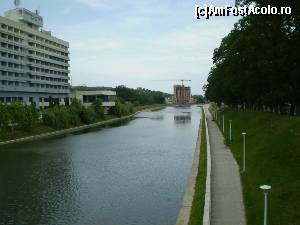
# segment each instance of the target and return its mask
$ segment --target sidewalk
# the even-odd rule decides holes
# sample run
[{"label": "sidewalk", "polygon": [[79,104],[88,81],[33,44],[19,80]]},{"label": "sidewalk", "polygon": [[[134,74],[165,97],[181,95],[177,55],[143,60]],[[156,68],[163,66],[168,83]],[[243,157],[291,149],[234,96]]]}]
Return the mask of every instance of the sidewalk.
[{"label": "sidewalk", "polygon": [[216,124],[212,121],[212,117],[208,110],[208,107],[204,107],[205,113],[207,117],[208,127],[210,138],[212,162],[211,187],[212,198],[211,201],[211,225],[246,225],[245,213],[244,209],[242,191],[240,179],[239,168],[229,148],[226,148],[224,144],[224,139],[222,134]]}]

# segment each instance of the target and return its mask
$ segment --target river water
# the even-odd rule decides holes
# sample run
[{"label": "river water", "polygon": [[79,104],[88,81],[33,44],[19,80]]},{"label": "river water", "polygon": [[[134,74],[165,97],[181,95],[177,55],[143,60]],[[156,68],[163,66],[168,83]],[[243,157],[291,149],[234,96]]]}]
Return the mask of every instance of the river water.
[{"label": "river water", "polygon": [[174,225],[178,214],[192,164],[200,118],[200,108],[196,107],[186,108],[177,108],[169,107],[160,111],[144,112],[138,114],[135,119],[113,127],[95,129],[58,138],[0,147],[0,225],[6,225],[12,224],[19,225]]}]

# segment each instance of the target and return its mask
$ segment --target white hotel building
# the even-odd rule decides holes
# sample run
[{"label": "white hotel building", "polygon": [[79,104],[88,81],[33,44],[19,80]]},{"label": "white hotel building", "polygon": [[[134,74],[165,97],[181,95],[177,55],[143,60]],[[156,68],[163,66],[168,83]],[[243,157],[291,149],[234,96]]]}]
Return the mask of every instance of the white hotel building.
[{"label": "white hotel building", "polygon": [[48,106],[50,101],[56,102],[58,104],[64,104],[70,93],[69,76],[69,46],[68,42],[58,39],[51,35],[51,32],[42,30],[43,24],[43,18],[36,12],[32,12],[23,8],[17,8],[6,12],[4,17],[0,16],[0,102],[4,102],[8,103],[19,100],[29,103],[34,103],[37,108]]}]

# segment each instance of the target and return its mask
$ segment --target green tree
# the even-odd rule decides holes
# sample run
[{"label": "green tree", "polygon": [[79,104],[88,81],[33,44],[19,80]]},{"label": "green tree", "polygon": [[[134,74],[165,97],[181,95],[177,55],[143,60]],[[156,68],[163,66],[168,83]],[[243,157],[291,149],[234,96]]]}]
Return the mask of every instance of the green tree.
[{"label": "green tree", "polygon": [[255,109],[261,109],[267,106],[272,109],[283,108],[286,103],[292,103],[292,114],[296,108],[300,109],[300,58],[299,53],[300,49],[299,22],[299,4],[295,1],[281,1],[259,0],[255,1],[245,0],[237,1],[239,5],[254,4],[261,6],[267,6],[268,4],[279,7],[284,6],[292,6],[292,15],[270,16],[249,16],[242,18],[239,22],[235,24],[234,28],[222,41],[220,47],[215,50],[213,58],[213,66],[209,74],[208,83],[204,88],[206,97],[212,101],[219,103],[223,102],[234,107],[238,105],[244,105],[248,108]]},{"label": "green tree", "polygon": [[0,103],[0,127],[1,131],[6,130],[8,126],[8,122],[11,120],[11,116],[8,110],[8,106],[2,103]]},{"label": "green tree", "polygon": [[83,123],[89,124],[90,123],[96,122],[97,119],[97,115],[92,107],[84,107],[82,112],[82,116],[81,118]]},{"label": "green tree", "polygon": [[98,98],[97,99],[96,98],[92,104],[92,106],[96,114],[96,118],[99,120],[104,119],[104,108],[102,104],[102,100]]}]

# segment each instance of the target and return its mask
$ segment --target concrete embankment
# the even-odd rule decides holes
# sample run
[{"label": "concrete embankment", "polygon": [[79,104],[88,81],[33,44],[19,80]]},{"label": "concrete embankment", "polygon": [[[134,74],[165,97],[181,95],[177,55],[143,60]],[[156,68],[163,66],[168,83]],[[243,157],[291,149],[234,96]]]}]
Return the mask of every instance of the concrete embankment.
[{"label": "concrete embankment", "polygon": [[38,140],[48,138],[56,137],[80,131],[87,130],[87,129],[99,127],[112,124],[118,122],[133,118],[135,115],[143,111],[150,110],[150,111],[155,110],[159,110],[165,108],[165,106],[161,106],[163,107],[157,107],[145,109],[134,113],[134,114],[127,116],[122,117],[108,120],[95,123],[76,127],[57,131],[45,133],[37,135],[25,137],[7,141],[1,142],[0,141],[0,146],[2,146],[10,144],[19,143],[29,141]]},{"label": "concrete embankment", "polygon": [[198,172],[199,163],[200,151],[201,137],[202,129],[202,125],[203,119],[201,119],[199,126],[198,135],[194,157],[191,173],[188,182],[184,196],[182,202],[181,208],[178,215],[176,223],[176,225],[188,225],[190,217],[193,202],[195,191],[196,180]]}]

